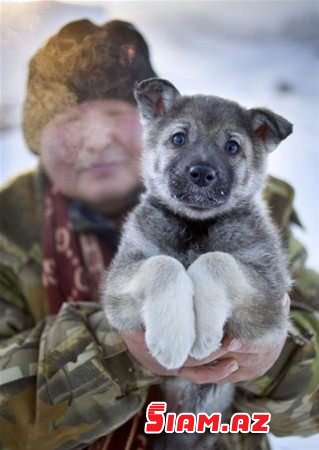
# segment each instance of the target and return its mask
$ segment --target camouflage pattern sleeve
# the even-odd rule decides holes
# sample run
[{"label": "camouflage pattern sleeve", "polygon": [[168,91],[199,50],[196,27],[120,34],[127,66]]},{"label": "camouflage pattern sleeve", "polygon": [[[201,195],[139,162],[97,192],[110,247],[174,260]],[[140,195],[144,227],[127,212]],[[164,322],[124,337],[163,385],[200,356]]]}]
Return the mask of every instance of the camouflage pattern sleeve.
[{"label": "camouflage pattern sleeve", "polygon": [[[300,273],[302,279],[297,279],[292,294],[292,308],[290,326],[286,343],[277,362],[265,375],[255,380],[238,384],[231,412],[244,412],[250,414],[257,412],[266,412],[271,413],[270,432],[279,437],[296,435],[303,436],[308,436],[319,432],[319,309],[312,306],[319,301],[319,275],[306,269]],[[218,444],[218,450],[270,450],[270,445],[266,434],[239,433],[221,434],[221,438]]]},{"label": "camouflage pattern sleeve", "polygon": [[[295,435],[306,436],[319,433],[319,308],[310,307],[308,301],[314,304],[316,298],[319,302],[319,275],[309,270],[310,277],[305,276],[309,271],[302,271],[302,280],[296,279],[295,287],[299,286],[298,290],[294,288],[290,325],[287,340],[279,358],[273,367],[263,376],[253,381],[238,383],[231,413],[240,412],[251,414],[255,412],[266,412],[271,413],[270,432],[279,437]],[[218,446],[218,450],[270,450],[270,445],[266,434],[238,433],[222,434]],[[296,292],[303,293],[304,297],[296,297]]]},{"label": "camouflage pattern sleeve", "polygon": [[[293,206],[294,191],[292,187],[283,181],[273,177],[269,177],[264,196],[274,221],[281,231],[284,243],[286,247],[290,269],[294,282],[293,290],[290,295],[292,301],[290,327],[286,343],[279,358],[271,369],[263,376],[255,380],[238,384],[235,398],[231,412],[245,412],[251,414],[255,412],[271,412],[270,431],[277,436],[286,436],[297,435],[306,436],[319,432],[319,274],[305,267],[307,256],[306,250],[291,232],[291,224],[302,226]],[[239,433],[221,434],[218,444],[218,450],[270,450],[270,445],[266,434]]]},{"label": "camouflage pattern sleeve", "polygon": [[2,240],[0,248],[1,259],[0,272],[0,448],[14,450],[27,448],[49,450],[81,447],[114,430],[140,410],[145,401],[148,386],[158,380],[140,367],[128,353],[124,344],[117,333],[109,327],[104,314],[99,305],[91,303],[66,303],[57,316],[48,316],[37,270],[37,252],[26,253],[8,241]]},{"label": "camouflage pattern sleeve", "polygon": [[56,316],[48,316],[48,302],[41,282],[41,267],[42,263],[40,218],[43,212],[35,200],[34,195],[37,177],[32,173],[26,173],[0,192],[1,201],[0,228],[0,449],[12,450],[23,449],[63,450],[84,447],[101,436],[108,434],[135,415],[145,401],[148,386],[158,380],[140,367],[130,355],[117,333],[110,328],[100,307],[92,303],[66,304]]},{"label": "camouflage pattern sleeve", "polygon": [[279,358],[273,367],[263,376],[251,382],[241,383],[238,387],[234,405],[236,410],[250,413],[257,412],[271,412],[270,432],[278,436],[296,435],[307,436],[319,432],[319,312],[311,312],[296,310],[291,313],[291,324],[286,344]]},{"label": "camouflage pattern sleeve", "polygon": [[118,334],[109,328],[104,314],[98,305],[90,303],[64,304],[57,317],[50,316],[33,327],[0,342],[0,448],[11,449],[40,448],[44,450],[59,449],[69,449],[89,443],[117,428],[141,409],[146,398],[147,388],[156,379],[141,369],[129,355]]},{"label": "camouflage pattern sleeve", "polygon": [[[305,267],[307,254],[305,248],[292,234],[289,225],[294,223],[300,226],[300,221],[292,207],[294,193],[292,187],[281,180],[270,178],[265,194],[274,219],[281,229],[287,245],[287,253],[294,284],[290,297],[292,301],[290,326],[286,343],[277,362],[265,375],[254,381],[239,383],[233,409],[250,413],[257,412],[271,412],[270,431],[277,436],[298,435],[305,436],[319,432],[319,274]],[[246,440],[243,448],[268,448],[266,440],[260,439],[260,445],[256,447],[256,436],[248,435],[239,439],[235,436],[229,438],[227,445],[233,440]],[[252,447],[249,443],[251,439]]]}]

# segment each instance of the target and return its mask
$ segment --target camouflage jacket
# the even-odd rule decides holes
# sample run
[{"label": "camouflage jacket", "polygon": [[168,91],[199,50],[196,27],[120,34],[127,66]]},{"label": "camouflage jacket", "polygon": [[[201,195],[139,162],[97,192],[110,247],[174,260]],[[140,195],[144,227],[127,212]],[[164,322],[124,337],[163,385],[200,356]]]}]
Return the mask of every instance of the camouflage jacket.
[{"label": "camouflage jacket", "polygon": [[[90,303],[64,304],[57,316],[48,316],[48,307],[41,281],[42,184],[38,171],[32,171],[20,176],[6,185],[0,193],[1,242],[0,289],[0,448],[15,450],[40,448],[44,450],[80,448],[117,428],[142,408],[150,385],[161,381],[140,366],[129,353],[117,333],[110,328],[99,305]],[[289,230],[290,223],[300,223],[292,207],[293,191],[285,182],[271,178],[265,193],[275,220],[281,228],[288,245],[291,270],[295,281],[292,297],[291,325],[286,344],[276,364],[262,378],[238,385],[233,409],[243,412],[269,411],[272,415],[270,430],[278,436],[298,434],[305,436],[319,431],[319,276],[305,267],[306,252]],[[218,446],[223,449],[267,449],[266,435],[236,434],[223,434]]]}]

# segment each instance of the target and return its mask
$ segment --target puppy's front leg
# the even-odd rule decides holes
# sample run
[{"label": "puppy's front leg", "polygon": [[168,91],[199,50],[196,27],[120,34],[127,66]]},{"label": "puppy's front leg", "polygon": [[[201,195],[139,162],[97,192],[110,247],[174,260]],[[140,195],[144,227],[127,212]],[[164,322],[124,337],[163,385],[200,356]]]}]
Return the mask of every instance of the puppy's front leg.
[{"label": "puppy's front leg", "polygon": [[196,321],[196,339],[190,355],[197,359],[205,358],[219,347],[223,334],[223,329],[226,321],[231,315],[232,311],[239,299],[252,294],[252,289],[239,265],[231,255],[221,252],[210,252],[200,256],[188,269],[188,273],[193,282],[195,292],[194,297],[194,301]]},{"label": "puppy's front leg", "polygon": [[134,297],[142,296],[143,300],[141,312],[146,331],[146,343],[152,355],[160,364],[169,369],[179,368],[187,358],[195,340],[195,320],[193,306],[193,285],[183,265],[174,258],[162,255],[158,255],[147,259],[136,274],[130,284],[129,288]]}]

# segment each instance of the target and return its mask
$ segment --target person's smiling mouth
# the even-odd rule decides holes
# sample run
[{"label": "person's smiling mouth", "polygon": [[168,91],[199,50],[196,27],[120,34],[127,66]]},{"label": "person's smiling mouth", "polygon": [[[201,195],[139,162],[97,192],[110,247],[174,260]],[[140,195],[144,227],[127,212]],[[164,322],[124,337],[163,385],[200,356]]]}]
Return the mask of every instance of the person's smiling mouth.
[{"label": "person's smiling mouth", "polygon": [[121,166],[127,163],[128,159],[129,158],[103,158],[94,160],[88,163],[86,163],[79,165],[78,171],[81,172],[88,172],[99,173],[101,172],[106,173],[110,173],[112,172]]}]

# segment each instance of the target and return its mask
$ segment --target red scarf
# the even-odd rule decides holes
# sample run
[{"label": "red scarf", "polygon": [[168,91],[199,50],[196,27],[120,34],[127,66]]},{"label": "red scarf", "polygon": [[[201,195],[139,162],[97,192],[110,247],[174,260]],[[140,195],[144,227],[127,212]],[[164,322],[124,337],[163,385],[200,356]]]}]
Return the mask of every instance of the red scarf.
[{"label": "red scarf", "polygon": [[[57,314],[63,302],[90,301],[98,301],[98,286],[102,273],[111,262],[114,252],[105,240],[93,234],[87,233],[78,233],[73,231],[71,222],[69,218],[69,203],[66,198],[57,191],[54,186],[47,184],[45,195],[44,224],[43,267],[42,276],[48,299],[50,313]],[[143,431],[145,419],[145,410],[143,410],[114,432],[100,438],[86,449],[89,450],[145,450],[147,446],[147,438]]]},{"label": "red scarf", "polygon": [[89,233],[77,233],[73,231],[71,222],[69,218],[69,202],[51,184],[46,187],[44,218],[43,266],[42,279],[48,297],[50,313],[57,314],[63,302],[90,301],[98,301],[98,286],[103,272],[110,263],[114,252],[104,239]]}]

